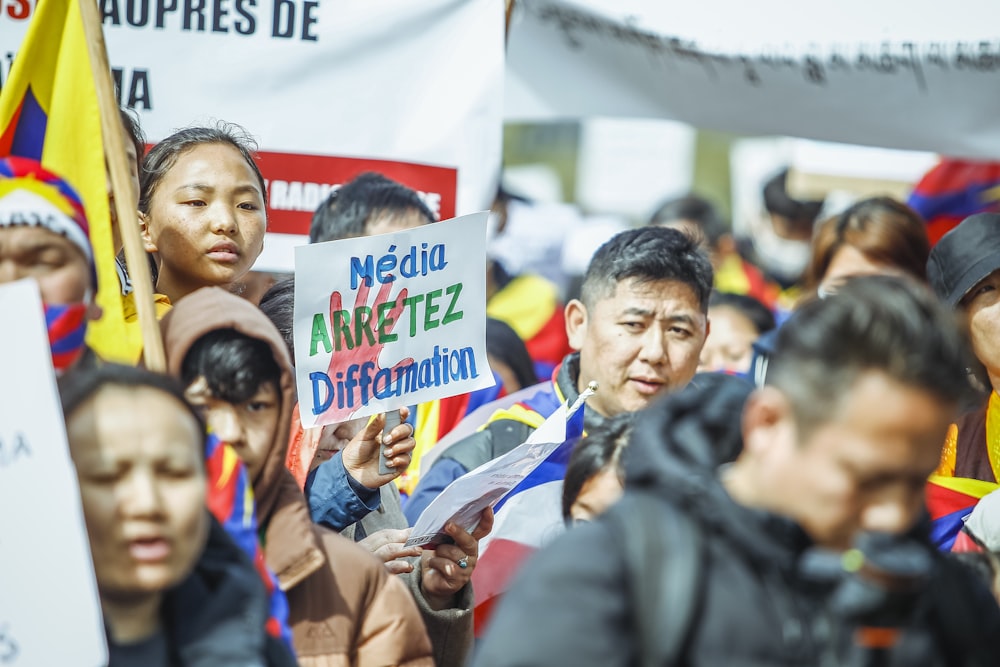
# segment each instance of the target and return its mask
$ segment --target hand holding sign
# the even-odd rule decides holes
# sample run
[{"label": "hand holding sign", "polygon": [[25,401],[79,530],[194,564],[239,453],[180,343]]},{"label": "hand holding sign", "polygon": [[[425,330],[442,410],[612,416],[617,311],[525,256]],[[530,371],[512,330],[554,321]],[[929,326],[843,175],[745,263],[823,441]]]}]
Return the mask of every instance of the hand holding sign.
[{"label": "hand holding sign", "polygon": [[[384,282],[380,287],[372,307],[368,306],[370,287],[364,282],[358,288],[353,311],[345,311],[342,304],[343,298],[338,290],[330,295],[330,318],[334,343],[336,350],[331,357],[327,375],[343,381],[344,372],[337,370],[348,368],[346,379],[334,405],[329,408],[327,423],[347,419],[356,411],[358,406],[367,404],[371,390],[366,379],[377,377],[384,369],[380,366],[379,358],[387,342],[396,341],[396,335],[392,333],[405,306],[407,291],[404,287],[391,302],[389,296],[393,282]],[[406,358],[397,363],[390,372],[414,363],[412,358]]]}]

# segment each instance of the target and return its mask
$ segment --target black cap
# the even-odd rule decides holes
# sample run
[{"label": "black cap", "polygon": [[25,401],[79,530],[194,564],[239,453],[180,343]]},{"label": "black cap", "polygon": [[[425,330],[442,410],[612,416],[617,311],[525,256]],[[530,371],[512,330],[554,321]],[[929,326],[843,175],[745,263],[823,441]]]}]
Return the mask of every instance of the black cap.
[{"label": "black cap", "polygon": [[1000,213],[979,213],[966,218],[956,227],[943,236],[930,252],[927,267],[927,273],[930,284],[939,297],[954,307],[979,282],[1000,268]]}]

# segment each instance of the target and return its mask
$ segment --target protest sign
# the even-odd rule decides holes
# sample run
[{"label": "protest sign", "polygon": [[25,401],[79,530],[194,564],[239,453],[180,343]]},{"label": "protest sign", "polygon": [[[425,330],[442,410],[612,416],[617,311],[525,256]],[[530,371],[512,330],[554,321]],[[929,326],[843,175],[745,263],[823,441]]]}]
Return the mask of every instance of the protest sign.
[{"label": "protest sign", "polygon": [[[504,50],[504,0],[337,0],[217,0],[213,2],[178,2],[159,0],[99,0],[107,49],[123,106],[134,107],[149,141],[155,143],[181,127],[223,120],[241,124],[260,142],[260,163],[269,194],[269,235],[256,269],[292,271],[295,244],[305,242],[311,213],[331,189],[370,169],[424,193],[430,208],[444,219],[488,208],[495,192],[501,157]],[[36,4],[34,0],[0,3],[0,85],[4,84]]]},{"label": "protest sign", "polygon": [[486,211],[400,232],[296,247],[294,338],[297,383],[302,424],[305,428],[334,423],[492,386],[494,382],[485,349],[486,311]]},{"label": "protest sign", "polygon": [[778,0],[737,3],[727,0],[707,0],[683,5],[645,0],[518,0],[510,25],[505,90],[505,118],[518,121],[595,116],[673,119],[706,128],[744,134],[775,134],[902,149],[925,150],[959,157],[1000,157],[1000,119],[993,111],[1000,102],[1000,42],[995,27],[1000,17],[1000,5],[992,0],[970,0],[957,11],[952,5],[926,0],[847,0],[819,5]]},{"label": "protest sign", "polygon": [[0,505],[5,509],[0,514],[0,664],[16,666],[81,665],[107,665],[107,651],[100,607],[75,472],[69,454],[37,283],[32,279],[0,286],[0,308],[7,322],[0,353]]},{"label": "protest sign", "polygon": [[471,532],[475,527],[481,513],[486,507],[498,504],[534,470],[567,440],[567,420],[569,411],[566,405],[562,405],[520,445],[506,454],[482,465],[451,483],[430,503],[415,523],[406,545],[432,548],[447,537],[443,527],[450,521],[456,523],[461,529]]}]

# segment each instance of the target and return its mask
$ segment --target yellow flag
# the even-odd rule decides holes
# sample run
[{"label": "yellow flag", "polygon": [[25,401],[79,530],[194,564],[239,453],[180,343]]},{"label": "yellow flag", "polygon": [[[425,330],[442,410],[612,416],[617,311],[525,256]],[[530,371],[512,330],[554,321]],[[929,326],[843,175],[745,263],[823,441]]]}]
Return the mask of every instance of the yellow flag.
[{"label": "yellow flag", "polygon": [[44,0],[37,3],[36,11],[0,96],[0,156],[15,155],[38,160],[49,170],[65,179],[82,197],[89,225],[98,278],[97,304],[103,309],[102,318],[88,327],[87,342],[104,359],[134,364],[134,355],[128,352],[120,288],[115,267],[99,103],[78,0]]}]

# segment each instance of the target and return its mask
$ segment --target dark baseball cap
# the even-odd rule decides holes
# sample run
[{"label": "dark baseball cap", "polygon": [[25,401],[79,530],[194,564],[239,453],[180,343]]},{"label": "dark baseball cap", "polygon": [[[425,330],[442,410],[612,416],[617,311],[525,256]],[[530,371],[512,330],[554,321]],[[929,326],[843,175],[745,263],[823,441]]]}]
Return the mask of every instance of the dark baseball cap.
[{"label": "dark baseball cap", "polygon": [[927,267],[927,273],[930,284],[938,296],[953,306],[957,306],[961,299],[979,282],[1000,268],[1000,213],[979,213],[964,219],[960,224],[943,236],[930,252]]}]

